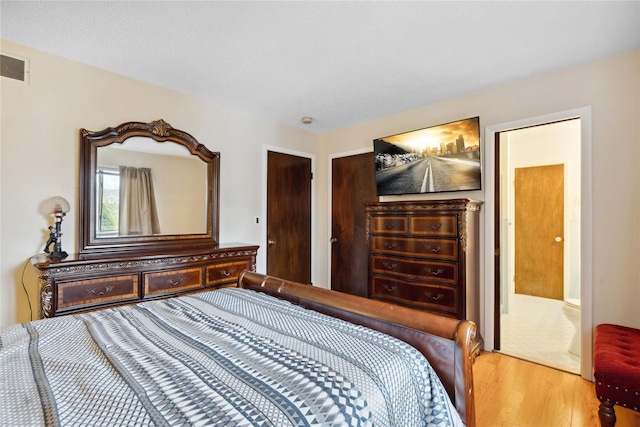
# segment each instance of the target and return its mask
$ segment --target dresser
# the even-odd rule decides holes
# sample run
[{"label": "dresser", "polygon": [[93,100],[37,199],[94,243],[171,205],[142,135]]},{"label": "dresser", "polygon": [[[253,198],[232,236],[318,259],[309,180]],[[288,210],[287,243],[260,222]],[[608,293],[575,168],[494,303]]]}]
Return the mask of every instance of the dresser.
[{"label": "dresser", "polygon": [[367,239],[369,243],[369,297],[435,312],[446,316],[471,320],[479,324],[479,213],[482,202],[466,199],[372,203],[367,204]]},{"label": "dresser", "polygon": [[127,255],[122,257],[114,256],[99,258],[70,256],[62,260],[54,260],[45,255],[32,257],[32,264],[36,268],[40,285],[40,317],[51,317],[184,294],[235,285],[240,274],[244,270],[255,271],[258,246],[232,243],[218,246],[209,250],[195,249],[174,250],[148,255]]}]

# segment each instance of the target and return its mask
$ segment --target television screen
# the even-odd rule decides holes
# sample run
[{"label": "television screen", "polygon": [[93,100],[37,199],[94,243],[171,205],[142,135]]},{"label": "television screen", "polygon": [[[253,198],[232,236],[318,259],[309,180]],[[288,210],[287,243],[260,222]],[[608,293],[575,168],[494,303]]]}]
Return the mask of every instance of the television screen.
[{"label": "television screen", "polygon": [[373,140],[376,174],[377,196],[477,190],[481,189],[480,140],[479,125],[479,117],[475,117],[377,139]]}]

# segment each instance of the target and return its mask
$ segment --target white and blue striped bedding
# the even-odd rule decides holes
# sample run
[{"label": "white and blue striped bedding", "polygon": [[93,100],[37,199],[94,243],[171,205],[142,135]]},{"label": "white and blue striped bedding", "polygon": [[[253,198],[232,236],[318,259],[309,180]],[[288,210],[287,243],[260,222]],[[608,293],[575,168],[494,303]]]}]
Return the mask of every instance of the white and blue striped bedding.
[{"label": "white and blue striped bedding", "polygon": [[0,424],[6,426],[302,426],[463,426],[462,422],[435,373],[419,351],[401,341],[378,332],[308,310],[261,293],[243,289],[228,288],[222,290],[4,327],[0,331]]}]

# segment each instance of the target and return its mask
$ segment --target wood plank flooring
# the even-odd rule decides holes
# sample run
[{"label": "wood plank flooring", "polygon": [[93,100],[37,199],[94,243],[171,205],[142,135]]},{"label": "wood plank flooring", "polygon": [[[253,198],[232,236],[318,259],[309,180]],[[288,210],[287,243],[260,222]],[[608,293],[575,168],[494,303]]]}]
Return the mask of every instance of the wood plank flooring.
[{"label": "wood plank flooring", "polygon": [[[477,427],[519,426],[526,427],[600,427],[597,411],[600,403],[595,396],[595,388],[592,382],[584,380],[579,376],[532,363],[498,353],[484,352],[478,356],[474,365],[474,386],[475,390]],[[640,427],[640,413],[616,405],[617,427]]]}]

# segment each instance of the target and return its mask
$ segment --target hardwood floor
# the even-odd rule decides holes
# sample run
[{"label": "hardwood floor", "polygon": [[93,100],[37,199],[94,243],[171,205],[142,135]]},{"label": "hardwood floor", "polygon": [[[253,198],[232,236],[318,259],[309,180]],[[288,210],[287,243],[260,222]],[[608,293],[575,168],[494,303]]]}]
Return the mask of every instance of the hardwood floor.
[{"label": "hardwood floor", "polygon": [[[485,352],[478,356],[474,365],[474,386],[475,390],[477,427],[519,426],[538,427],[600,427],[597,411],[600,403],[595,396],[594,384],[583,379],[579,376],[532,363],[497,353]],[[640,413],[617,406],[615,408],[617,419],[616,427],[640,427]]]}]

